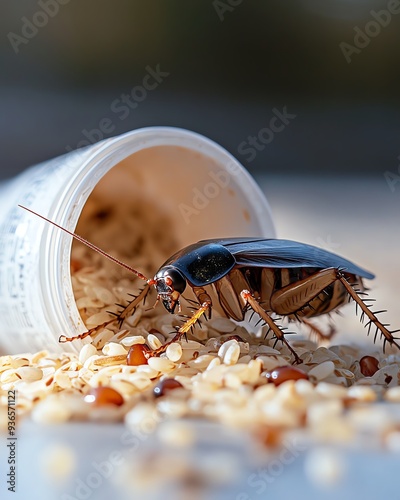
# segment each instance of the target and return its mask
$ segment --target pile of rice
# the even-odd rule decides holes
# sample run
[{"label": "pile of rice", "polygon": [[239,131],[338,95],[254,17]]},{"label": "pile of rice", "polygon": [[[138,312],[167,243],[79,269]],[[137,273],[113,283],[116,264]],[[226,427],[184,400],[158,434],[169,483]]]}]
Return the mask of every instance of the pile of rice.
[{"label": "pile of rice", "polygon": [[[7,391],[16,389],[19,416],[30,414],[35,422],[59,423],[74,419],[118,421],[124,419],[128,426],[136,428],[150,419],[157,424],[167,419],[198,417],[214,420],[248,431],[276,434],[283,438],[286,432],[300,430],[307,438],[338,443],[358,442],[367,430],[369,443],[400,448],[399,388],[400,355],[396,353],[385,355],[377,350],[368,354],[377,360],[378,370],[370,376],[362,375],[359,362],[367,353],[361,347],[344,345],[321,347],[311,340],[292,340],[291,344],[304,362],[297,367],[308,375],[308,379],[289,380],[277,386],[268,381],[267,374],[281,366],[290,366],[293,360],[285,345],[273,347],[273,340],[265,336],[264,329],[245,328],[226,318],[214,317],[180,342],[172,344],[162,356],[150,358],[147,364],[128,366],[125,359],[131,346],[145,343],[151,348],[156,348],[170,339],[177,320],[173,315],[161,315],[140,320],[138,324],[114,333],[111,329],[102,330],[100,351],[91,343],[84,345],[79,354],[42,352],[0,357],[1,405],[1,423],[7,423]],[[114,388],[124,399],[122,406],[105,405],[95,407],[83,399],[91,389],[102,386]],[[183,386],[156,398],[152,389],[163,379],[174,379]]]},{"label": "pile of rice", "polygon": [[[37,353],[0,357],[0,423],[5,427],[7,420],[7,392],[16,389],[18,414],[31,416],[34,421],[47,424],[78,420],[125,421],[128,426],[136,429],[144,422],[153,421],[155,427],[165,420],[192,417],[210,419],[247,432],[255,432],[267,444],[278,444],[287,433],[298,432],[308,439],[336,443],[360,443],[366,438],[378,446],[400,449],[400,419],[398,409],[400,402],[400,354],[390,348],[383,354],[379,345],[374,349],[348,345],[318,346],[315,342],[291,336],[289,340],[303,362],[297,367],[306,374],[304,379],[286,381],[277,386],[267,377],[276,367],[289,366],[294,361],[287,348],[266,335],[266,329],[246,323],[246,327],[214,313],[211,320],[205,321],[184,339],[171,345],[161,357],[150,357],[147,363],[136,366],[127,365],[126,357],[131,346],[144,343],[153,350],[171,339],[182,320],[165,312],[161,305],[149,311],[155,296],[147,304],[138,308],[134,315],[123,324],[122,329],[115,323],[101,331],[83,347],[79,353],[52,353],[45,350]],[[124,270],[82,246],[74,244],[71,263],[73,287],[78,307],[87,327],[91,328],[112,318],[106,311],[119,310],[115,303],[126,304],[130,293],[139,286]],[[91,235],[89,230],[77,231],[150,277],[172,250],[175,241],[164,237],[168,229],[166,220],[161,233],[159,220],[145,220],[147,239],[139,238],[135,218],[125,218],[126,226],[110,240],[110,229],[121,214],[104,210],[100,213],[93,208],[88,211],[83,221],[87,228],[94,219],[103,223],[102,230]],[[84,396],[97,387],[111,387],[123,397],[123,405],[92,405]],[[182,385],[156,398],[153,388],[166,379],[173,379]],[[376,370],[366,375],[361,372],[360,361],[366,354],[376,359]],[[113,249],[100,244],[112,240]],[[145,212],[138,217],[147,217]]]}]

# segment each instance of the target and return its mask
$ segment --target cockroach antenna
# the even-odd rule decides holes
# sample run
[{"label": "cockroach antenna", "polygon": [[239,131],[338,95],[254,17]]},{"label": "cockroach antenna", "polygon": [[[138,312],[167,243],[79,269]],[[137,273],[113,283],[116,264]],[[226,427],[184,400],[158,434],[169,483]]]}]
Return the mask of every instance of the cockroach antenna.
[{"label": "cockroach antenna", "polygon": [[102,255],[111,261],[126,269],[134,274],[139,278],[145,281],[149,281],[147,277],[133,268],[116,258],[110,255],[103,250],[88,241],[84,238],[66,229],[53,221],[26,207],[21,205],[17,205],[21,208],[37,216],[65,232],[88,247]]}]

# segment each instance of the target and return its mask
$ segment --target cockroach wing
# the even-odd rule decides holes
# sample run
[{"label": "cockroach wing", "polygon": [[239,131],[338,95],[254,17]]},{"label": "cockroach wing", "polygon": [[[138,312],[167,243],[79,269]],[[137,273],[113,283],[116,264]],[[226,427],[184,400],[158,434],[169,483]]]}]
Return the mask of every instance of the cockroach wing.
[{"label": "cockroach wing", "polygon": [[235,238],[231,239],[207,240],[201,243],[206,243],[213,242],[224,246],[234,256],[237,265],[256,267],[287,268],[303,267],[322,268],[340,268],[347,272],[364,278],[373,279],[374,275],[346,259],[328,251],[310,245],[289,240],[249,238]]},{"label": "cockroach wing", "polygon": [[235,266],[236,262],[234,257],[228,249],[223,245],[217,244],[213,242],[200,242],[184,248],[175,254],[165,262],[161,269],[167,266],[171,266],[179,270],[192,286],[205,286],[217,281],[227,274]]}]

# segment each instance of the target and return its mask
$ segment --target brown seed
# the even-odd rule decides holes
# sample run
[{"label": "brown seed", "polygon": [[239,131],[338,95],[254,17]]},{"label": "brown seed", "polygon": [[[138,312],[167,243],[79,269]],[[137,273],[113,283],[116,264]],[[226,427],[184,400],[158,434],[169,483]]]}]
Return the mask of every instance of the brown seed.
[{"label": "brown seed", "polygon": [[136,366],[141,365],[148,364],[148,360],[145,354],[150,351],[148,347],[144,344],[135,344],[130,347],[126,358],[127,360],[127,365]]},{"label": "brown seed", "polygon": [[183,387],[181,383],[174,379],[170,378],[166,378],[158,383],[154,388],[153,391],[155,397],[159,397],[163,396],[168,392],[175,389]]},{"label": "brown seed", "polygon": [[258,442],[260,442],[264,445],[269,448],[276,448],[280,446],[282,442],[283,435],[282,434],[282,430],[278,427],[270,426],[266,425],[262,425],[261,427],[256,430],[255,434]]},{"label": "brown seed", "polygon": [[105,386],[101,386],[96,388],[92,388],[86,395],[84,398],[85,402],[90,403],[96,406],[111,405],[120,406],[124,403],[124,399],[121,394],[114,389],[110,387]]},{"label": "brown seed", "polygon": [[379,367],[379,362],[375,357],[371,356],[365,356],[360,359],[360,369],[362,374],[367,377],[371,377],[378,371]]},{"label": "brown seed", "polygon": [[301,370],[292,366],[280,366],[265,374],[268,381],[273,383],[277,386],[288,380],[308,379],[308,375]]}]

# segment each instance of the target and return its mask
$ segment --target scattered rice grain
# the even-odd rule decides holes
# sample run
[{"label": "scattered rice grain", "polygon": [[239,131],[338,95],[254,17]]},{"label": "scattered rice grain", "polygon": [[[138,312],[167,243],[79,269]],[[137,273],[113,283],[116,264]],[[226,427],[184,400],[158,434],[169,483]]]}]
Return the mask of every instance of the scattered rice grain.
[{"label": "scattered rice grain", "polygon": [[125,355],[125,357],[128,353],[128,352],[123,345],[111,342],[109,342],[103,347],[102,351],[104,355],[109,356],[121,356]]},{"label": "scattered rice grain", "polygon": [[97,350],[93,344],[87,344],[85,345],[84,345],[79,354],[79,361],[83,366],[87,360],[93,356],[97,354]]},{"label": "scattered rice grain", "polygon": [[347,393],[349,398],[353,398],[359,401],[368,402],[372,402],[376,400],[377,398],[376,392],[370,387],[368,386],[364,386],[360,385],[358,386],[353,386],[348,389]]},{"label": "scattered rice grain", "polygon": [[178,343],[173,343],[169,345],[168,346],[166,350],[166,355],[170,361],[176,362],[180,360],[182,356],[182,348],[180,344]]},{"label": "scattered rice grain", "polygon": [[151,356],[148,360],[148,365],[155,370],[156,370],[163,373],[168,373],[172,371],[173,371],[176,366],[173,362],[166,358],[152,357]]},{"label": "scattered rice grain", "polygon": [[[325,379],[334,372],[335,368],[334,362],[330,361],[325,361],[320,364],[317,365],[311,369],[308,373],[309,376],[319,381]],[[314,357],[313,360],[314,362]]]},{"label": "scattered rice grain", "polygon": [[129,347],[136,344],[144,344],[146,343],[146,339],[142,336],[140,335],[136,335],[138,336],[133,336],[125,337],[125,338],[121,340],[121,344],[127,347]]},{"label": "scattered rice grain", "polygon": [[233,332],[236,328],[236,324],[227,318],[221,318],[215,318],[209,321],[209,326],[218,332],[223,333],[229,333]]},{"label": "scattered rice grain", "polygon": [[395,386],[397,387],[392,387],[387,390],[384,396],[384,398],[388,401],[396,403],[400,403],[400,386]]}]

